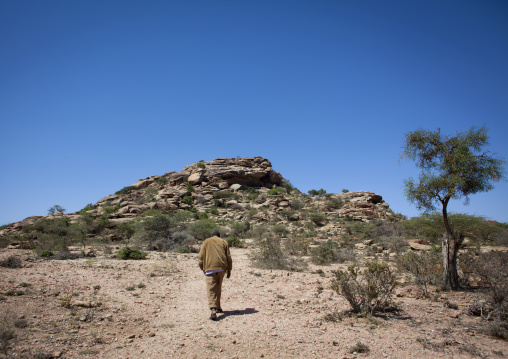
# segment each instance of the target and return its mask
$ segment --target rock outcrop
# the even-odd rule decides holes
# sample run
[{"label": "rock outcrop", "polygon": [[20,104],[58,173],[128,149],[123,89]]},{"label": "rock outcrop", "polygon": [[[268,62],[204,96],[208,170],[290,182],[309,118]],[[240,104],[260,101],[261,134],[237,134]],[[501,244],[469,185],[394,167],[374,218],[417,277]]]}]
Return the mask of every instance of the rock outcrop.
[{"label": "rock outcrop", "polygon": [[[333,219],[344,217],[349,220],[364,221],[390,218],[393,214],[380,195],[366,191],[360,191],[327,195],[323,197],[311,197],[298,191],[285,182],[281,174],[273,170],[271,162],[263,157],[248,157],[244,158],[220,158],[210,161],[201,161],[188,165],[179,172],[169,172],[160,176],[152,176],[139,180],[133,184],[103,198],[85,212],[94,218],[107,218],[112,227],[144,215],[150,210],[164,211],[183,210],[192,210],[196,213],[205,212],[229,220],[247,220],[253,223],[261,223],[268,220],[272,223],[285,223],[292,224],[302,221],[309,221],[309,213],[323,213]],[[0,235],[11,235],[22,230],[24,226],[32,224],[38,219],[47,217],[30,217],[20,222],[12,224],[0,231]],[[69,218],[73,224],[79,221],[82,211],[59,216]]]}]

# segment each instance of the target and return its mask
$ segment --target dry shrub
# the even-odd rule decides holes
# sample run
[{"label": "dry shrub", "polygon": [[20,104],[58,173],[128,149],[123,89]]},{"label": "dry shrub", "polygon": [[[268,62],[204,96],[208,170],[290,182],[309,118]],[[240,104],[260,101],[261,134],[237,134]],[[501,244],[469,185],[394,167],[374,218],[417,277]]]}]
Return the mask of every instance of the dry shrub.
[{"label": "dry shrub", "polygon": [[410,251],[406,254],[397,256],[397,266],[401,271],[410,273],[414,278],[416,284],[424,287],[426,296],[428,296],[428,285],[435,285],[440,286],[442,282],[442,262],[440,254],[436,252],[418,252]]},{"label": "dry shrub", "polygon": [[361,273],[358,264],[353,264],[348,267],[347,271],[338,270],[333,272],[335,277],[332,281],[332,289],[345,298],[349,303],[353,312],[373,315],[379,311],[384,311],[393,308],[392,294],[396,284],[396,279],[387,264],[375,261],[367,262],[367,268]]},{"label": "dry shrub", "polygon": [[482,303],[477,299],[470,307],[470,313],[475,314],[480,314],[485,319],[490,321],[486,329],[489,334],[506,339],[508,338],[508,252],[493,252],[483,253],[476,258],[469,258],[468,266],[472,267],[474,272],[478,279],[478,284],[484,288],[484,300]]},{"label": "dry shrub", "polygon": [[299,271],[305,268],[305,264],[302,260],[297,260],[293,257],[287,254],[281,247],[281,242],[279,238],[263,238],[256,241],[256,250],[251,257],[252,262],[256,267],[266,269],[278,269],[295,271]]},{"label": "dry shrub", "polygon": [[11,268],[21,268],[22,266],[22,261],[19,257],[11,255],[7,258],[3,260],[0,261],[0,267]]}]

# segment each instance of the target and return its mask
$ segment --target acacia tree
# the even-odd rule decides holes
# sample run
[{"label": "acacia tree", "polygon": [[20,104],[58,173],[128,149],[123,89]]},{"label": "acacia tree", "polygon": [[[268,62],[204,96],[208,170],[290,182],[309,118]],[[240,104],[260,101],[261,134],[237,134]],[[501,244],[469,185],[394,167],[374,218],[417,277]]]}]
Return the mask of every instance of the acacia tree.
[{"label": "acacia tree", "polygon": [[465,199],[464,204],[468,204],[470,195],[494,189],[493,183],[502,179],[505,174],[504,167],[505,161],[500,158],[496,158],[483,148],[489,144],[486,127],[477,128],[473,127],[465,133],[458,133],[454,136],[448,136],[442,135],[439,128],[434,132],[420,129],[406,134],[403,148],[402,157],[415,161],[417,167],[422,170],[417,181],[412,178],[405,180],[405,193],[409,201],[415,204],[419,210],[423,210],[427,212],[435,211],[437,204],[441,206],[445,231],[442,241],[443,269],[443,279],[445,287],[452,289],[459,289],[457,266],[457,252],[464,238],[464,233],[455,233],[449,222],[447,210],[448,203],[452,199]]}]

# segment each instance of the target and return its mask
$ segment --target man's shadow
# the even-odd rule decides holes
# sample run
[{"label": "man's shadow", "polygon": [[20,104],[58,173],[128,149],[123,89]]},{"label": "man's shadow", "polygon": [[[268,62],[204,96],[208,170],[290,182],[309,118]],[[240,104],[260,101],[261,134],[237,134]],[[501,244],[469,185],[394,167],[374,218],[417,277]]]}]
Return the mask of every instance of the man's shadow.
[{"label": "man's shadow", "polygon": [[253,314],[258,313],[258,311],[253,308],[247,308],[243,310],[239,310],[225,311],[222,313],[218,313],[217,320],[216,318],[217,321],[222,320],[228,317],[229,316],[237,316]]}]

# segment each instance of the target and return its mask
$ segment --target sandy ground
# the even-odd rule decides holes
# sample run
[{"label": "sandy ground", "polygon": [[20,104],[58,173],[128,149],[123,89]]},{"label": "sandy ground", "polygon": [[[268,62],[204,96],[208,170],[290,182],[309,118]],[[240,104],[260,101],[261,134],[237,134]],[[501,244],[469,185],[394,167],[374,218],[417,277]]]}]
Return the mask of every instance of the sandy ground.
[{"label": "sandy ground", "polygon": [[[442,293],[438,301],[411,298],[407,295],[395,298],[401,311],[373,318],[347,318],[331,322],[325,315],[350,308],[348,303],[330,288],[331,272],[339,266],[311,266],[305,272],[297,273],[253,268],[248,258],[249,249],[232,248],[234,267],[231,278],[225,280],[222,300],[224,312],[215,323],[209,319],[203,274],[197,266],[197,254],[175,254],[151,252],[147,261],[124,261],[104,256],[95,258],[59,261],[38,259],[28,250],[1,249],[0,260],[14,254],[23,260],[23,268],[0,268],[0,312],[3,328],[13,328],[16,337],[9,341],[8,357],[19,358],[326,358],[467,358],[482,357],[499,358],[508,356],[508,342],[482,334],[484,323],[477,317],[467,316],[466,311],[475,294],[470,292]],[[351,352],[351,347],[360,341],[370,349],[368,353]],[[458,310],[448,308],[443,303],[445,299],[460,306]],[[317,274],[316,269],[322,269],[326,275]]]}]

